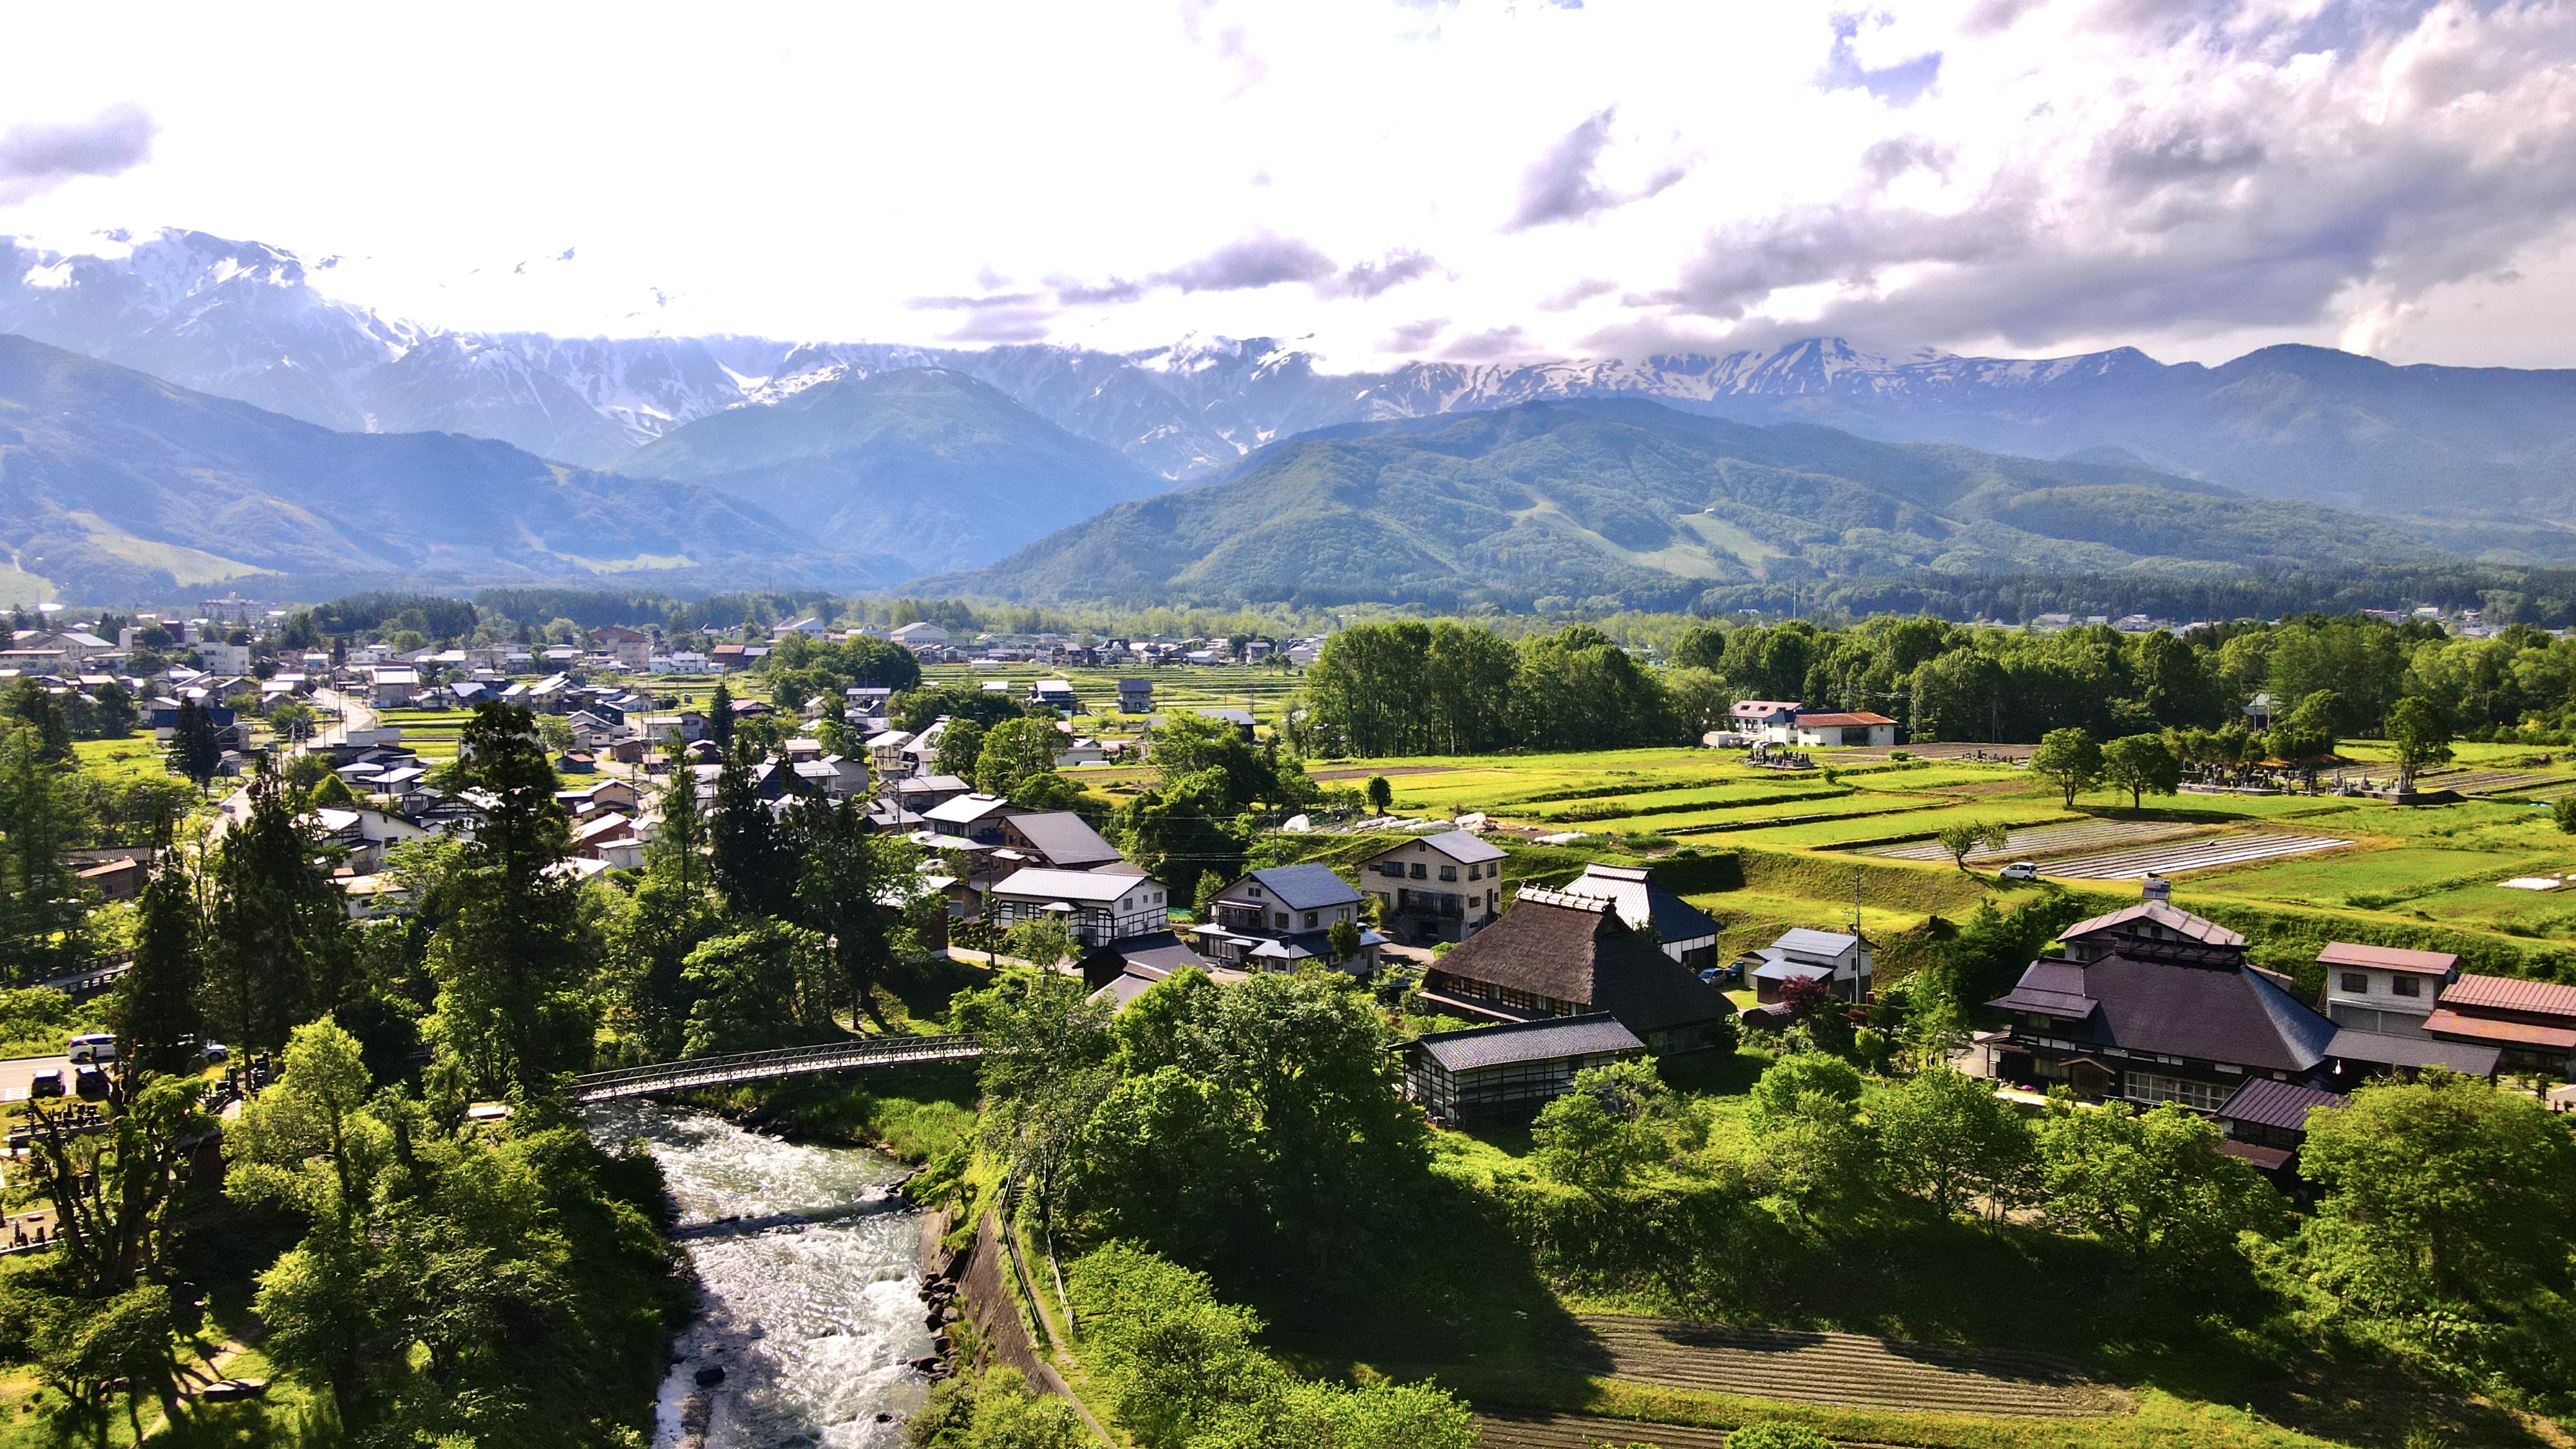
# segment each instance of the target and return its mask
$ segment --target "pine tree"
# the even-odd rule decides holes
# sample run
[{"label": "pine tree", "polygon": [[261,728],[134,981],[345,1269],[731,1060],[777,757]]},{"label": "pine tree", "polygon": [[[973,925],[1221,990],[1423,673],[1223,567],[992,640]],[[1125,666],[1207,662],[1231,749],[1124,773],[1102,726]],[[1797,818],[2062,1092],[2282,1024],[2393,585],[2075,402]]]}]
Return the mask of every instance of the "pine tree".
[{"label": "pine tree", "polygon": [[712,878],[736,917],[787,916],[792,906],[796,875],[794,850],[757,787],[750,760],[739,754],[729,757],[719,778],[714,817],[710,828]]},{"label": "pine tree", "polygon": [[59,962],[85,912],[75,881],[62,856],[74,821],[65,769],[49,758],[42,737],[31,726],[0,721],[0,964],[28,978],[48,974]]},{"label": "pine tree", "polygon": [[707,737],[721,749],[730,752],[734,733],[733,699],[729,688],[720,681],[716,686],[708,707]]},{"label": "pine tree", "polygon": [[180,855],[167,853],[137,902],[136,942],[132,966],[121,981],[108,1013],[126,1058],[147,1071],[174,1073],[186,1069],[192,1054],[185,1042],[202,1032],[202,1015],[198,1000],[201,978],[201,918],[193,879]]},{"label": "pine tree", "polygon": [[208,1001],[214,1021],[229,1039],[255,1052],[281,1049],[294,1027],[336,1004],[338,978],[349,962],[348,922],[343,901],[315,860],[316,844],[297,815],[292,792],[279,775],[264,766],[250,784],[248,817],[224,834],[215,852],[213,899],[207,922]]},{"label": "pine tree", "polygon": [[184,698],[179,702],[172,740],[169,746],[169,763],[173,771],[187,777],[203,792],[220,769],[222,749],[211,714],[193,699]]},{"label": "pine tree", "polygon": [[791,825],[801,854],[794,887],[797,918],[826,937],[835,971],[850,994],[854,1020],[862,1011],[883,1030],[885,1021],[873,993],[891,959],[892,913],[877,900],[881,885],[893,874],[882,854],[886,846],[872,837],[862,804],[853,797],[835,804],[818,798],[801,801],[792,812]]},{"label": "pine tree", "polygon": [[555,795],[556,778],[532,716],[525,708],[486,703],[463,733],[458,774],[461,787],[483,792],[484,810],[448,884],[450,914],[432,939],[427,962],[439,992],[427,1033],[478,1091],[550,1092],[557,1074],[587,1065],[594,1028],[590,1004],[579,990],[589,960],[576,879],[557,869],[569,855],[569,823]]},{"label": "pine tree", "polygon": [[669,879],[685,889],[703,888],[708,882],[704,854],[710,840],[707,816],[698,801],[695,774],[684,765],[675,770],[658,799],[659,820],[653,840],[645,848],[645,867],[649,873]]}]

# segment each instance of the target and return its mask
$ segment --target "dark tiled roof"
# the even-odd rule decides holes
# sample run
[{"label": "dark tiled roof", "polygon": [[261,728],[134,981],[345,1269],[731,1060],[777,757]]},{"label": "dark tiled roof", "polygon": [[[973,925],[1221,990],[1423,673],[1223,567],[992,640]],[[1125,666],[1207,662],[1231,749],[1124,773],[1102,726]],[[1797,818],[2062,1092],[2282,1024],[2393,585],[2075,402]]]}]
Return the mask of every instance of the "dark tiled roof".
[{"label": "dark tiled roof", "polygon": [[2091,1014],[2097,1005],[2085,991],[2082,967],[2065,961],[2033,961],[2011,993],[1988,1004],[2007,1010],[2034,1013],[2078,1021]]},{"label": "dark tiled roof", "polygon": [[2163,901],[2147,901],[2078,923],[2060,932],[2060,940],[2070,940],[2140,920],[2148,920],[2206,945],[2241,947],[2246,945],[2246,937],[2216,923],[2181,910]]},{"label": "dark tiled roof", "polygon": [[1029,841],[1052,865],[1064,868],[1084,868],[1121,859],[1121,853],[1078,815],[1068,810],[1010,817],[1008,827]]},{"label": "dark tiled roof", "polygon": [[1605,1013],[1432,1034],[1417,1039],[1419,1048],[1451,1073],[1508,1064],[1644,1049],[1639,1039],[1613,1016]]},{"label": "dark tiled roof", "polygon": [[2338,1031],[2326,1047],[2328,1057],[2341,1061],[2414,1068],[2435,1066],[2477,1077],[2493,1076],[2501,1056],[2499,1048],[2416,1036],[2366,1032],[2347,1028]]},{"label": "dark tiled roof", "polygon": [[[2047,1013],[2067,1018],[2067,1036],[2091,1046],[2107,1046],[2266,1069],[2305,1072],[2320,1063],[2337,1027],[2259,973],[2243,967],[2212,967],[2137,960],[2115,953],[2086,965],[2035,961],[2013,993],[1989,1003],[2002,1009],[2039,1011],[2038,998],[2058,999],[2068,1006]],[[2080,1019],[2071,1017],[2072,1003],[2090,999],[2095,1009]]]},{"label": "dark tiled roof", "polygon": [[1432,969],[1444,975],[1506,987],[1612,1014],[1633,1032],[1648,1033],[1733,1015],[1734,1008],[1724,995],[1622,924],[1607,901],[1524,888],[1509,911],[1436,960]]},{"label": "dark tiled roof", "polygon": [[1156,979],[1191,965],[1206,971],[1209,964],[1173,932],[1164,931],[1112,941],[1099,951],[1117,955],[1129,971],[1150,976]]},{"label": "dark tiled roof", "polygon": [[1293,910],[1310,910],[1359,902],[1364,898],[1330,867],[1322,864],[1301,864],[1254,871],[1251,876],[1282,904]]},{"label": "dark tiled roof", "polygon": [[1647,869],[1593,864],[1562,889],[1568,894],[1591,896],[1615,901],[1622,919],[1633,927],[1651,922],[1659,940],[1667,944],[1700,939],[1718,934],[1718,922],[1653,880]]},{"label": "dark tiled roof", "polygon": [[2310,1110],[2317,1108],[2342,1108],[2350,1102],[2345,1095],[2295,1084],[2265,1079],[2246,1080],[2217,1110],[2216,1117],[2292,1131],[2305,1131]]}]

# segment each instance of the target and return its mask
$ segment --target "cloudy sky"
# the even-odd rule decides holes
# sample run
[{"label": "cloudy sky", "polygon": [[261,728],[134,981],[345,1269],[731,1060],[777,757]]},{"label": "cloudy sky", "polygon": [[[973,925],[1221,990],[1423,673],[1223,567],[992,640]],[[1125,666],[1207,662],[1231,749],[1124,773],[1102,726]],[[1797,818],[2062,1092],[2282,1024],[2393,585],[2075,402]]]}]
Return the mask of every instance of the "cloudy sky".
[{"label": "cloudy sky", "polygon": [[71,246],[107,228],[189,227],[339,261],[315,278],[334,294],[429,323],[576,333],[712,332],[970,344],[1040,339],[1129,349],[1197,333],[1297,337],[1341,365],[1729,349],[1829,331],[1874,347],[2036,355],[2134,343],[2166,359],[2218,360],[2275,340],[2320,341],[2410,362],[2576,366],[2576,4],[2326,0],[1954,0],[1863,9],[1785,0],[1336,0],[870,5],[261,6],[255,16],[172,6],[13,6],[0,20],[0,231]]}]

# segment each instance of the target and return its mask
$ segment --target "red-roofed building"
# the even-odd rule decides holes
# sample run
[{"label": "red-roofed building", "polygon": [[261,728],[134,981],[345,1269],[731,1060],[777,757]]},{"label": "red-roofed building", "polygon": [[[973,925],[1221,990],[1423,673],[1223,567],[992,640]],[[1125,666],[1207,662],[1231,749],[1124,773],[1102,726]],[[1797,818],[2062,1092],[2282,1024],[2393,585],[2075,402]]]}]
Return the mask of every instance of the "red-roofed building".
[{"label": "red-roofed building", "polygon": [[2576,987],[2516,978],[2463,974],[2443,989],[2423,1028],[2435,1039],[2488,1046],[2498,1050],[2502,1072],[2535,1072],[2562,1078],[2576,1075]]},{"label": "red-roofed building", "polygon": [[1789,743],[1806,747],[1831,747],[1892,746],[1897,722],[1889,717],[1867,712],[1843,712],[1825,713],[1803,712],[1797,715],[1790,731]]}]

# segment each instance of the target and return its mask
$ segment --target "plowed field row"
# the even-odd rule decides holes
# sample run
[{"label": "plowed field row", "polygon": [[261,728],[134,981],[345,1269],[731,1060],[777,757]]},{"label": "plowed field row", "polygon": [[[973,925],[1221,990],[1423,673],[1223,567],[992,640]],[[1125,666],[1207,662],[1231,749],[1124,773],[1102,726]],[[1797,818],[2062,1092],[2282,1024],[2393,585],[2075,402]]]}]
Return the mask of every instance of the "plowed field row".
[{"label": "plowed field row", "polygon": [[[2002,850],[1980,847],[1967,855],[1968,862],[2045,858],[2050,855],[2147,844],[2215,833],[2215,827],[2187,824],[2097,820],[2012,830]],[[1945,862],[1950,857],[1937,841],[1920,841],[1868,848],[1858,853],[1897,859]]]},{"label": "plowed field row", "polygon": [[[1728,1439],[1727,1430],[1537,1412],[1519,1413],[1497,1410],[1477,1413],[1475,1421],[1480,1449],[1597,1449],[1606,1445],[1621,1449],[1642,1445],[1654,1449],[1721,1449]],[[1875,1449],[1864,1441],[1835,1441],[1854,1449]]]},{"label": "plowed field row", "polygon": [[2168,876],[2183,872],[2348,847],[2352,842],[2337,838],[2271,833],[2223,835],[2206,840],[2101,853],[2054,861],[2042,874],[2063,879],[2140,879],[2150,874]]},{"label": "plowed field row", "polygon": [[1842,1333],[1757,1330],[1639,1317],[1584,1315],[1578,1320],[1589,1336],[1574,1352],[1592,1371],[1641,1382],[1750,1396],[1867,1407],[1997,1415],[2069,1417],[2108,1411],[2119,1403],[2114,1393],[2085,1379],[2072,1364],[2035,1354],[1951,1349]]}]

